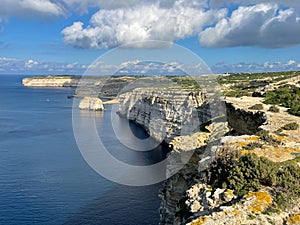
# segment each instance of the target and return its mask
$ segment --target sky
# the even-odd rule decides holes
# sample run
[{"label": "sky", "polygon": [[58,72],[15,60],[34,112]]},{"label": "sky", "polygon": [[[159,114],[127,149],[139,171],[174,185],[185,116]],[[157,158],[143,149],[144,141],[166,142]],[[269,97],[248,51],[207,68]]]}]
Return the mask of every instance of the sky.
[{"label": "sky", "polygon": [[[87,0],[0,0],[0,74],[46,75],[51,74],[67,74],[82,75],[97,58],[99,67],[117,69],[125,65],[133,66],[146,74],[148,67],[136,52],[142,51],[146,52],[157,51],[167,59],[170,55],[169,47],[174,45],[179,46],[200,58],[210,68],[213,73],[300,70],[300,2],[293,0],[234,0],[230,1],[220,0]],[[174,67],[184,70],[191,66],[170,57],[174,60],[166,62],[167,71],[173,71]],[[114,52],[120,54],[124,53],[123,48],[130,56],[116,60],[108,54]],[[195,63],[195,69],[200,66]]]}]

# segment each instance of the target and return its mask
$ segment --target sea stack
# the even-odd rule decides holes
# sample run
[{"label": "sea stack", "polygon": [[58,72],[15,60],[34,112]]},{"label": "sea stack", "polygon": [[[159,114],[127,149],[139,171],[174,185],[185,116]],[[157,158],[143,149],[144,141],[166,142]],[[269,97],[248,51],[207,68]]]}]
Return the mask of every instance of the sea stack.
[{"label": "sea stack", "polygon": [[82,110],[86,110],[99,111],[103,111],[104,109],[102,100],[98,98],[94,97],[85,97],[80,101],[79,105],[79,109]]}]

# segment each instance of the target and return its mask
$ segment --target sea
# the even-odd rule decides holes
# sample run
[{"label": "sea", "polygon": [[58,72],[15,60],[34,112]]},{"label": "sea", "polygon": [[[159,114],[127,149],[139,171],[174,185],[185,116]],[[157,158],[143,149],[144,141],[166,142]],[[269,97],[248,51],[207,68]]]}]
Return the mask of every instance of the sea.
[{"label": "sea", "polygon": [[[151,225],[159,223],[159,212],[160,200],[158,196],[159,191],[162,187],[162,183],[139,187],[127,186],[115,183],[104,178],[94,171],[83,158],[78,148],[74,137],[72,123],[72,108],[73,100],[66,97],[72,95],[74,90],[70,88],[30,88],[22,86],[22,76],[12,75],[0,75],[0,225],[57,225],[61,224],[72,225],[91,225],[95,224],[104,225]],[[128,149],[119,142],[115,141],[113,130],[109,130],[110,122],[108,118],[110,114],[111,106],[106,106],[106,111],[100,115],[98,129],[108,129],[103,135],[107,145],[114,149],[117,156],[120,151],[120,155],[125,154],[129,162],[131,157],[136,158],[135,153],[127,154]],[[158,152],[155,156],[146,154],[142,157],[147,165],[166,156]],[[131,124],[131,128],[137,133],[143,135],[144,130]]]}]

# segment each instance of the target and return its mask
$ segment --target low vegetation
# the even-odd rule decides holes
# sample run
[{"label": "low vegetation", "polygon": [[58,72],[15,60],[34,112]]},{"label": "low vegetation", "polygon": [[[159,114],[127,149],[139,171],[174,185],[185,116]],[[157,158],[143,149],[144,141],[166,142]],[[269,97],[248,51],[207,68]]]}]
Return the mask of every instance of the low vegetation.
[{"label": "low vegetation", "polygon": [[[273,83],[294,77],[300,75],[300,71],[288,71],[284,72],[274,72],[252,73],[237,73],[226,75],[222,75],[218,77],[218,82],[220,85],[224,85],[228,86],[227,90],[224,90],[224,96],[233,97],[252,96],[253,92],[259,87],[263,87],[269,83]],[[294,111],[294,109],[290,111]],[[299,106],[298,109],[299,112]]]},{"label": "low vegetation", "polygon": [[250,107],[249,108],[249,109],[254,110],[263,110],[264,108],[262,104],[256,104]]},{"label": "low vegetation", "polygon": [[232,87],[231,90],[224,93],[224,96],[229,97],[237,97],[235,98],[246,96],[252,96],[252,91],[240,89],[235,87]]},{"label": "low vegetation", "polygon": [[200,87],[199,83],[194,79],[192,78],[194,77],[188,76],[173,76],[175,77],[171,77],[171,80],[176,83],[178,84],[176,85],[182,86],[180,87],[191,89],[198,90]]},{"label": "low vegetation", "polygon": [[285,124],[282,128],[282,129],[287,130],[297,130],[299,128],[299,124],[295,122],[293,122],[291,123]]},{"label": "low vegetation", "polygon": [[266,97],[264,103],[267,104],[280,105],[284,107],[289,108],[288,112],[293,115],[300,116],[300,88],[294,85],[285,85],[278,88],[273,91],[267,92]]},{"label": "low vegetation", "polygon": [[283,72],[272,72],[252,73],[237,73],[231,74],[227,76],[223,75],[218,78],[218,82],[221,84],[231,84],[244,82],[245,83],[255,80],[264,80],[269,77],[270,82],[276,82],[290,78],[300,75],[300,71],[285,71]]},{"label": "low vegetation", "polygon": [[264,145],[258,142],[251,142],[242,148],[245,150],[253,150],[258,148],[262,148],[263,146]]},{"label": "low vegetation", "polygon": [[237,151],[227,149],[222,152],[221,156],[219,156],[207,171],[208,182],[214,189],[219,188],[228,188],[234,190],[235,194],[240,198],[251,191],[257,191],[264,187],[271,187],[274,200],[270,210],[275,211],[279,209],[285,209],[291,203],[299,198],[300,194],[300,167],[296,164],[300,161],[300,157],[289,161],[277,163],[256,155],[254,154],[243,155]]},{"label": "low vegetation", "polygon": [[269,144],[269,145],[276,146],[280,145],[281,143],[280,141],[276,139],[271,135],[269,131],[266,130],[262,130],[256,133],[256,134],[260,139],[260,140],[265,142]]},{"label": "low vegetation", "polygon": [[271,106],[270,107],[268,111],[275,113],[278,113],[280,110],[277,106],[273,105]]}]

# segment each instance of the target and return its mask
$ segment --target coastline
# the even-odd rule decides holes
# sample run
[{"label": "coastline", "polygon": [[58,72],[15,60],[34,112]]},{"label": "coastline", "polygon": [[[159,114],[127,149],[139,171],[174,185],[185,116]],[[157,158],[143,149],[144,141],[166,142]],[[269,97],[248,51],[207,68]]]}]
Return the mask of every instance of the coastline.
[{"label": "coastline", "polygon": [[[285,166],[288,161],[298,172],[299,164],[297,154],[300,154],[299,127],[294,130],[283,130],[279,132],[282,119],[292,123],[300,124],[299,116],[290,115],[285,108],[280,108],[278,113],[268,111],[271,105],[265,103],[264,93],[270,93],[278,88],[283,88],[286,83],[299,87],[299,75],[292,74],[277,76],[273,74],[261,80],[248,78],[244,82],[242,74],[238,85],[242,86],[241,91],[232,88],[235,84],[231,80],[235,75],[219,76],[221,88],[225,95],[225,102],[220,104],[225,106],[225,120],[214,122],[214,118],[207,111],[207,100],[199,98],[188,97],[197,95],[184,92],[173,93],[168,90],[151,90],[143,89],[122,93],[119,98],[108,102],[114,104],[119,103],[119,113],[124,117],[142,126],[155,139],[162,140],[161,133],[162,127],[157,124],[150,125],[150,121],[155,121],[154,114],[168,124],[165,142],[172,146],[173,151],[169,154],[172,156],[171,168],[181,163],[180,157],[189,151],[194,151],[193,155],[185,166],[178,173],[166,180],[160,194],[162,200],[160,212],[161,220],[160,225],[177,223],[184,224],[210,224],[221,220],[220,224],[226,224],[232,221],[246,224],[252,214],[251,222],[264,221],[264,224],[283,224],[293,219],[293,215],[299,215],[300,209],[295,203],[299,197],[290,189],[286,190],[287,193],[293,193],[293,199],[289,207],[281,206],[276,206],[276,196],[282,193],[277,191],[275,183],[265,186],[258,183],[256,188],[249,187],[248,192],[239,192],[236,185],[225,177],[225,183],[229,182],[224,189],[219,180],[211,176],[206,176],[216,169],[212,166],[226,155],[230,158],[232,153],[238,154],[237,163],[240,159],[255,160],[270,164]],[[192,129],[183,134],[175,130],[181,130],[181,121],[187,119],[175,120],[180,115],[189,115],[184,110],[194,109],[201,118],[200,123],[210,122],[205,126],[205,130],[194,131],[195,125],[189,125]],[[258,210],[251,208],[244,208],[251,203],[262,206]],[[225,218],[231,210],[237,210],[236,214],[232,214],[229,218]],[[174,112],[172,105],[185,107]],[[136,102],[134,110],[130,110],[130,102]],[[262,105],[261,109],[251,109],[252,105]],[[246,183],[252,184],[253,180],[245,178]],[[265,215],[265,210],[274,210]],[[255,93],[260,93],[258,97],[253,97]],[[157,112],[164,112],[163,117]],[[233,162],[228,161],[223,167]],[[110,92],[109,96],[118,94]],[[223,116],[215,113],[215,117]],[[214,101],[208,104],[215,105]],[[205,198],[202,193],[207,193]],[[186,117],[193,121],[192,117]],[[210,205],[204,205],[208,201]],[[265,162],[264,158],[270,161]],[[166,171],[167,174],[173,171]],[[228,207],[223,207],[224,203]]]}]

